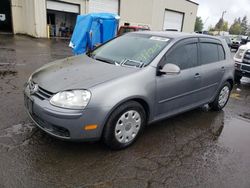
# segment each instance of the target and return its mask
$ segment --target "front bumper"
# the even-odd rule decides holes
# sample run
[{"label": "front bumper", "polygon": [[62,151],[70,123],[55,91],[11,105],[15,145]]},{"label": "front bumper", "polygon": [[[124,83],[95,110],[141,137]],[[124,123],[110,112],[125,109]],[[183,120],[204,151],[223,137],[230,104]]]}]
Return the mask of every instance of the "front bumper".
[{"label": "front bumper", "polygon": [[[51,105],[47,99],[43,100],[39,98],[34,95],[30,95],[29,87],[25,87],[24,94],[24,101],[28,114],[34,123],[41,129],[47,133],[53,136],[63,140],[88,141],[96,140],[100,139],[102,132],[107,113],[107,111],[103,109],[94,109],[74,110],[59,108]],[[86,130],[83,128],[87,125],[93,125],[93,124],[97,125],[97,128],[93,130]]]},{"label": "front bumper", "polygon": [[232,43],[231,48],[236,49],[238,49],[240,46],[240,44],[234,43]]}]

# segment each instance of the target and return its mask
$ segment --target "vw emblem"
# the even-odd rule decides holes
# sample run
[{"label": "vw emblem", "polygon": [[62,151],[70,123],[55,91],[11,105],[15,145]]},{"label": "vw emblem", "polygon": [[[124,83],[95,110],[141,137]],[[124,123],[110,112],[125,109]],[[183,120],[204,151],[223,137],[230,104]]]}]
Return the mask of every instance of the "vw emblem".
[{"label": "vw emblem", "polygon": [[38,84],[33,83],[35,82],[30,82],[29,86],[30,92],[30,94],[33,94],[37,92],[38,90]]}]

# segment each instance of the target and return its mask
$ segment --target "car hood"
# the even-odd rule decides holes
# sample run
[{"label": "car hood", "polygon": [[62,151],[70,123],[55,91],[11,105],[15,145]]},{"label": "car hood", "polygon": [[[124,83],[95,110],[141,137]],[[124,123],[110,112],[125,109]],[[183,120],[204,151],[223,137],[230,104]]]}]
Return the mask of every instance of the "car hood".
[{"label": "car hood", "polygon": [[54,93],[65,90],[78,89],[88,89],[99,84],[127,75],[131,74],[139,70],[137,68],[117,66],[110,64],[94,60],[85,55],[71,57],[53,62],[46,65],[42,67],[36,71],[32,74],[32,81],[37,84],[44,89]]}]

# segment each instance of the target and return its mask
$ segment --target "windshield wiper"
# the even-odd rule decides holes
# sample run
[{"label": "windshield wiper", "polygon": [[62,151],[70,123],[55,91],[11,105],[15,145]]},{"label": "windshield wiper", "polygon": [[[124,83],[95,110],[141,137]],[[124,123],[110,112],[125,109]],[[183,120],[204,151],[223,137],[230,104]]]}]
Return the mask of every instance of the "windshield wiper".
[{"label": "windshield wiper", "polygon": [[116,64],[116,62],[112,60],[104,58],[99,57],[95,57],[94,59],[100,61],[110,64]]}]

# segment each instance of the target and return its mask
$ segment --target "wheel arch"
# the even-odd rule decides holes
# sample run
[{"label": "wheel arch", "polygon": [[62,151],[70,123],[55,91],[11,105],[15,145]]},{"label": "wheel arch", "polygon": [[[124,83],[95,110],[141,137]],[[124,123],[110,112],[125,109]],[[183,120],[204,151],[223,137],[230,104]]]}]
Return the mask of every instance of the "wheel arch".
[{"label": "wheel arch", "polygon": [[151,112],[149,102],[148,104],[147,100],[142,97],[134,96],[136,97],[133,97],[127,98],[121,101],[114,106],[109,112],[106,116],[102,127],[102,133],[103,135],[103,131],[108,120],[111,114],[121,105],[128,102],[133,101],[137,102],[144,108],[146,115],[146,122],[148,122],[150,117]]},{"label": "wheel arch", "polygon": [[231,84],[231,90],[233,88],[234,84],[234,80],[231,78],[230,78],[225,81],[229,82],[230,86]]}]

